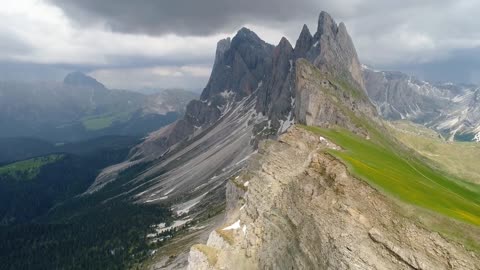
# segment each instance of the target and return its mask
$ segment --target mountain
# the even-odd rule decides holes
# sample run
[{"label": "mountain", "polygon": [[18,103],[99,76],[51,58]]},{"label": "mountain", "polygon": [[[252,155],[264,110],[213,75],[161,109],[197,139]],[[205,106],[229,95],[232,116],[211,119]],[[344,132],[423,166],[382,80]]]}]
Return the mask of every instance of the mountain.
[{"label": "mountain", "polygon": [[[443,172],[391,135],[370,100],[354,45],[343,23],[337,24],[329,14],[321,11],[315,34],[304,26],[294,47],[285,37],[276,45],[268,44],[248,28],[241,28],[235,36],[218,41],[211,76],[199,99],[188,102],[183,117],[171,124],[149,134],[142,142],[131,149],[124,161],[102,169],[85,192],[52,208],[42,219],[43,230],[35,226],[15,228],[0,239],[8,245],[5,252],[18,269],[30,262],[37,262],[44,267],[84,268],[175,269],[422,269],[473,269],[479,264],[478,249],[480,217],[479,187]],[[35,247],[51,244],[57,257],[46,260],[39,249],[28,249],[28,241],[38,243]],[[60,233],[50,227],[58,224],[66,226]],[[32,259],[24,260],[16,253],[16,249]]]},{"label": "mountain", "polygon": [[[317,32],[312,36],[305,26],[293,51],[284,38],[273,50],[272,67],[264,76],[255,76],[258,65],[251,65],[249,78],[254,83],[264,82],[256,91],[240,90],[240,96],[257,95],[257,112],[266,119],[270,136],[262,136],[254,153],[245,166],[231,177],[226,186],[226,213],[223,223],[212,231],[206,242],[192,246],[188,259],[188,269],[470,269],[479,263],[478,246],[464,247],[468,241],[477,241],[480,222],[478,203],[478,186],[467,184],[430,166],[426,160],[400,143],[388,132],[367,95],[359,63],[354,48],[343,24],[337,25],[329,15],[321,12]],[[262,69],[269,66],[269,54],[263,61],[248,54]],[[211,81],[219,81],[213,70]],[[202,98],[209,98],[204,91]],[[259,138],[257,132],[251,138]],[[250,48],[261,47],[253,44]]]},{"label": "mountain", "polygon": [[110,90],[93,78],[79,72],[75,72],[67,75],[62,83],[26,82],[0,82],[0,123],[3,128],[0,134],[1,138],[16,137],[34,137],[56,143],[60,142],[77,141],[105,135],[127,135],[142,136],[174,121],[183,113],[186,103],[192,99],[197,98],[195,94],[180,90],[178,92],[164,91],[149,96],[134,92],[123,90]]},{"label": "mountain", "polygon": [[399,72],[377,71],[365,66],[363,69],[364,78],[368,95],[383,117],[390,120],[406,119],[426,126],[436,130],[445,136],[448,140],[471,141],[480,141],[480,87],[473,85],[446,83],[435,83],[418,80],[414,77]]},{"label": "mountain", "polygon": [[[234,37],[219,41],[211,76],[199,99],[189,102],[183,118],[168,126],[150,134],[146,140],[132,149],[129,159],[103,170],[84,196],[108,192],[126,170],[137,167],[142,169],[124,185],[122,197],[146,205],[169,205],[175,221],[167,228],[191,233],[172,239],[154,255],[155,267],[181,268],[187,266],[187,253],[190,269],[312,268],[316,264],[328,268],[347,268],[364,269],[372,265],[413,265],[412,256],[428,265],[447,265],[444,261],[438,264],[427,255],[431,246],[412,246],[405,242],[392,240],[399,235],[387,227],[364,224],[364,217],[378,225],[392,218],[399,221],[398,229],[416,225],[408,218],[402,218],[396,214],[380,216],[368,210],[370,203],[362,197],[365,193],[386,206],[380,211],[395,211],[399,206],[387,196],[400,196],[408,203],[431,209],[431,205],[410,198],[385,182],[376,182],[386,175],[358,175],[357,159],[328,152],[352,147],[351,152],[358,151],[364,168],[376,164],[381,167],[393,165],[387,162],[392,160],[405,168],[400,178],[413,179],[405,185],[421,186],[430,181],[409,166],[418,166],[442,185],[451,185],[451,181],[424,164],[422,160],[389,135],[375,107],[370,101],[354,45],[343,23],[337,24],[327,13],[321,12],[318,27],[313,36],[305,25],[294,47],[283,37],[276,46],[268,44],[247,28],[240,29]],[[441,238],[441,246],[455,251],[462,262],[470,260],[469,253],[459,246]],[[418,198],[438,193],[438,197],[451,196],[435,186],[420,191]],[[150,237],[151,241],[164,241],[162,224]],[[368,252],[351,255],[347,251],[354,240],[358,249],[365,248]],[[411,230],[427,239],[429,230],[421,226]],[[365,179],[373,186],[380,186],[388,195],[371,188],[357,179]],[[469,197],[467,211],[475,211],[475,199]],[[226,210],[223,222],[215,218],[224,206]],[[363,237],[343,239],[341,232]],[[344,205],[356,205],[351,209],[345,207],[346,215],[338,213]],[[307,131],[300,131],[292,125],[307,125]],[[316,197],[319,205],[309,205],[309,198]],[[318,212],[332,213],[309,219]],[[440,203],[436,211],[445,211],[444,204]],[[348,199],[343,195],[351,193],[357,199]],[[461,188],[459,192],[470,194],[467,189]],[[354,171],[347,172],[346,162]],[[351,215],[361,220],[353,222]],[[310,182],[299,182],[303,177]],[[452,198],[461,209],[461,203]],[[215,228],[207,239],[208,231]],[[327,225],[331,220],[336,226]],[[341,201],[339,205],[329,202]]]}]

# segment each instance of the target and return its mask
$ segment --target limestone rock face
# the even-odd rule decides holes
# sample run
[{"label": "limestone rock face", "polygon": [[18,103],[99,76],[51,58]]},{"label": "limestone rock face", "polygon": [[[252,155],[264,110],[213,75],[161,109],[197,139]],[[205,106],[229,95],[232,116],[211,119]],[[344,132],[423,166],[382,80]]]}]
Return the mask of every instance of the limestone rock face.
[{"label": "limestone rock face", "polygon": [[280,42],[275,48],[273,52],[272,67],[271,75],[267,79],[258,94],[257,110],[270,118],[273,128],[276,130],[280,128],[281,122],[289,121],[293,121],[293,116],[292,114],[294,94],[293,83],[294,71],[294,51],[291,45],[287,39],[282,38]]},{"label": "limestone rock face", "polygon": [[[251,161],[237,183],[248,183],[242,206],[235,211],[230,209],[226,224],[211,235],[212,240],[221,237],[229,240],[220,245],[207,244],[203,250],[211,249],[212,253],[201,255],[205,258],[214,256],[216,260],[208,265],[208,269],[474,269],[478,269],[480,258],[460,245],[426,229],[405,214],[398,204],[365,183],[351,176],[343,164],[322,150],[337,147],[324,138],[299,128],[291,128],[288,132],[281,136],[278,141],[264,141],[260,146],[259,152]],[[189,265],[190,269],[206,269],[202,259],[196,259],[197,265]],[[192,260],[199,253],[190,253]],[[218,231],[230,233],[218,235]]]}]

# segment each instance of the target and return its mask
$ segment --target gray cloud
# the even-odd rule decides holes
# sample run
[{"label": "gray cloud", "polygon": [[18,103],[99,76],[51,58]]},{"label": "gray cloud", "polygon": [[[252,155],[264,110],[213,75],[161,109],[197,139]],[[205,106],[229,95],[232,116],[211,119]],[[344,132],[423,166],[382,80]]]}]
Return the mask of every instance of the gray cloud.
[{"label": "gray cloud", "polygon": [[[412,0],[396,1],[374,0],[196,0],[81,0],[20,0],[22,5],[11,4],[10,8],[0,11],[4,22],[0,27],[0,60],[13,60],[59,66],[63,69],[79,69],[85,71],[105,70],[103,75],[112,82],[115,75],[136,68],[139,79],[152,68],[165,67],[176,69],[186,66],[210,66],[213,61],[215,42],[219,39],[232,34],[243,25],[249,27],[270,43],[277,43],[283,34],[294,44],[303,23],[307,23],[313,33],[316,28],[316,20],[321,9],[328,12],[338,21],[344,21],[353,39],[362,62],[378,68],[423,71],[430,78],[437,74],[444,74],[450,68],[452,74],[461,69],[464,78],[474,82],[479,73],[477,67],[480,60],[473,57],[460,61],[466,52],[476,53],[480,43],[480,29],[476,11],[480,10],[480,0]],[[171,82],[181,82],[180,77],[176,77]],[[4,10],[15,10],[14,14]],[[441,69],[435,65],[445,65]],[[116,74],[112,69],[120,69]]]},{"label": "gray cloud", "polygon": [[234,31],[243,24],[259,22],[284,22],[293,18],[300,18],[310,11],[317,13],[318,2],[314,0],[293,1],[289,0],[272,0],[268,1],[246,0],[241,1],[235,0],[174,0],[143,0],[139,1],[121,0],[84,0],[80,1],[72,0],[49,0],[65,11],[68,16],[83,24],[88,24],[100,22],[105,22],[114,31],[134,33],[145,33],[158,35],[172,33],[180,35],[189,35],[200,36]]},{"label": "gray cloud", "polygon": [[316,25],[315,20],[322,9],[328,12],[339,21],[345,21],[363,61],[372,64],[389,64],[403,62],[426,62],[446,54],[450,49],[480,46],[480,31],[476,11],[480,9],[480,2],[476,0],[412,0],[396,1],[374,0],[260,0],[204,0],[200,1],[186,0],[144,0],[140,1],[120,0],[48,0],[59,6],[68,16],[81,25],[97,24],[101,22],[108,26],[114,31],[132,33],[144,33],[160,36],[171,33],[182,36],[206,36],[218,33],[230,33],[247,24],[275,29],[284,34],[294,43],[303,23],[308,23],[314,32]]},{"label": "gray cloud", "polygon": [[21,54],[29,52],[35,49],[26,42],[20,39],[15,33],[7,32],[0,32],[0,55],[4,55],[5,57],[3,58],[15,58],[15,56]]}]

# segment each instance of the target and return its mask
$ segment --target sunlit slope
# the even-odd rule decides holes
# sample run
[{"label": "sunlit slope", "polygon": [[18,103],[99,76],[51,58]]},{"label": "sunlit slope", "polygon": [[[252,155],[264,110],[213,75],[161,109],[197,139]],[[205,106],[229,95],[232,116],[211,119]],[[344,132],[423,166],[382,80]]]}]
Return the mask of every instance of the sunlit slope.
[{"label": "sunlit slope", "polygon": [[417,158],[398,147],[394,143],[388,144],[385,138],[373,138],[368,140],[341,129],[323,129],[309,126],[304,128],[312,132],[322,135],[343,148],[341,151],[328,150],[331,154],[345,162],[352,173],[387,193],[404,201],[442,214],[463,221],[480,226],[480,188],[476,185],[469,188],[458,183],[456,179],[449,178],[440,172],[426,165]]},{"label": "sunlit slope", "polygon": [[480,144],[472,142],[448,142],[444,139],[436,132],[423,126],[406,121],[396,121],[388,123],[388,126],[394,136],[406,145],[416,151],[420,154],[433,161],[442,169],[454,175],[474,183],[480,184],[480,166],[478,166],[480,159]]}]

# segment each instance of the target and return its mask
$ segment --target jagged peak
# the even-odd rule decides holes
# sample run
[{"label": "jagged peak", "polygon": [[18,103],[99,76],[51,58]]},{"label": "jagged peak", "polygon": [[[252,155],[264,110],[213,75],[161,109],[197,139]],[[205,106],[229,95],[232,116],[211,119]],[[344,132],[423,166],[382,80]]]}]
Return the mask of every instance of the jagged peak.
[{"label": "jagged peak", "polygon": [[305,24],[304,24],[301,32],[298,39],[297,40],[295,46],[295,52],[296,58],[298,58],[305,57],[307,52],[311,47],[313,43],[313,37],[307,25]]},{"label": "jagged peak", "polygon": [[242,27],[237,33],[233,39],[232,42],[233,43],[237,40],[241,39],[243,40],[247,40],[262,41],[255,32],[245,27]]},{"label": "jagged peak", "polygon": [[326,34],[331,34],[335,35],[338,31],[338,27],[335,21],[331,16],[331,15],[324,11],[321,11],[320,15],[319,15],[317,31],[316,36],[318,38],[323,35]]},{"label": "jagged peak", "polygon": [[282,37],[278,45],[277,44],[277,48],[285,48],[291,50],[293,50],[293,48],[291,44],[288,40],[287,38],[283,37]]},{"label": "jagged peak", "polygon": [[300,37],[305,36],[313,37],[307,25],[305,24],[304,24],[301,31]]}]

